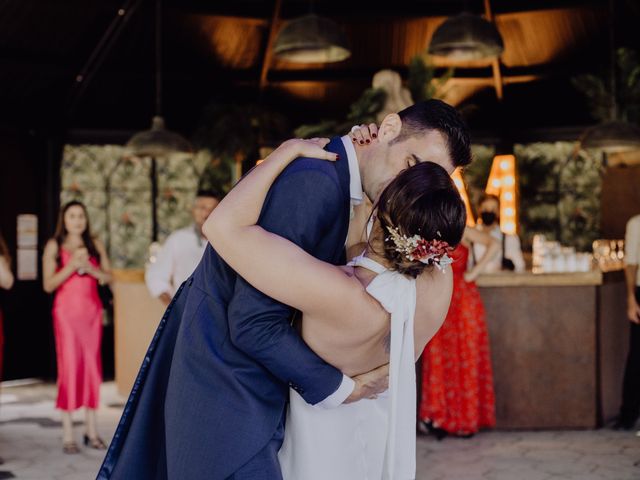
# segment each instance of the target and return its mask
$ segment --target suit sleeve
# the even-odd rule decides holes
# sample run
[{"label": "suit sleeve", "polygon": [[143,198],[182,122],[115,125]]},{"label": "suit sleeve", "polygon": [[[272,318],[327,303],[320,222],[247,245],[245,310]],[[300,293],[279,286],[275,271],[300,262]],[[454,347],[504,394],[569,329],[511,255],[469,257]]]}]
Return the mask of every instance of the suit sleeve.
[{"label": "suit sleeve", "polygon": [[[293,387],[309,404],[316,404],[335,392],[343,380],[342,373],[324,361],[310,349],[290,323],[291,309],[256,290],[242,278],[238,278],[228,312],[230,339],[235,346],[262,364],[279,379]],[[340,220],[343,202],[339,185],[325,172],[314,170],[298,170],[279,177],[272,187],[266,200],[258,223],[265,229],[288,239],[322,260],[330,260],[317,255],[316,249],[319,239]],[[246,252],[255,257],[255,267],[260,269],[260,256],[269,252]]]}]

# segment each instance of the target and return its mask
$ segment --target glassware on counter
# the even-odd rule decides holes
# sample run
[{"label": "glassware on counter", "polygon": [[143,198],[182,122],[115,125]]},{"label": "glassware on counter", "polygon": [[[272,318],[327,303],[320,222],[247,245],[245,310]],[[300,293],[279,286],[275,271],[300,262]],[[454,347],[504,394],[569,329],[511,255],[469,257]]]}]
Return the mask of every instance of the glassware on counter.
[{"label": "glassware on counter", "polygon": [[616,270],[624,268],[624,240],[620,239],[597,239],[592,242],[594,259],[601,270],[606,271]]},{"label": "glassware on counter", "polygon": [[587,272],[591,270],[593,261],[592,255],[588,253],[577,253],[574,247],[562,246],[558,241],[547,241],[544,235],[538,234],[533,237],[533,273],[550,273],[573,272]]}]

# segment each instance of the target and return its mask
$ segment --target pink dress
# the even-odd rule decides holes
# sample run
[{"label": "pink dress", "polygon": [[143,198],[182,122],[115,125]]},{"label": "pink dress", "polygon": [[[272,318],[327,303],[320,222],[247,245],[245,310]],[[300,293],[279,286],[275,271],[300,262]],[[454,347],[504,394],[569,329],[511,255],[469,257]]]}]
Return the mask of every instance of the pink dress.
[{"label": "pink dress", "polygon": [[[101,349],[103,307],[98,294],[98,281],[88,274],[82,275],[74,273],[56,291],[53,306],[53,320],[57,359],[58,381],[58,393],[56,408],[68,411],[83,407],[95,409],[99,406],[99,390],[102,378]],[[71,254],[61,247],[61,268],[69,261]],[[89,260],[93,265],[98,266],[97,260],[93,257]]]}]

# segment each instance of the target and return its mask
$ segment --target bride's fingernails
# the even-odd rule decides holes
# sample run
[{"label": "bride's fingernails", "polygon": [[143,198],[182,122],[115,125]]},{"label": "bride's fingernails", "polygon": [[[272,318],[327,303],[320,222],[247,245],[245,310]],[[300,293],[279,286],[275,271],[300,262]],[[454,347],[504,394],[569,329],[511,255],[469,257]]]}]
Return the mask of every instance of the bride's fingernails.
[{"label": "bride's fingernails", "polygon": [[370,143],[370,139],[366,139],[366,143],[369,144]]},{"label": "bride's fingernails", "polygon": [[377,138],[377,134],[376,133],[372,133],[372,138]]},{"label": "bride's fingernails", "polygon": [[355,142],[356,142],[356,138],[352,137],[352,141]]}]

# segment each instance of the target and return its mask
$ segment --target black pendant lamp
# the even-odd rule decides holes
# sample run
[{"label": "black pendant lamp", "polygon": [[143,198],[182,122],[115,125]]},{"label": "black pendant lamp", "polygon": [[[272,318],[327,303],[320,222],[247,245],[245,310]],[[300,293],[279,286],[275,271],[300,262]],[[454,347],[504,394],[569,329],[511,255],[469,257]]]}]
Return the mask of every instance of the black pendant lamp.
[{"label": "black pendant lamp", "polygon": [[445,57],[452,60],[463,61],[498,57],[504,50],[503,40],[495,25],[482,17],[468,12],[464,12],[449,18],[438,27],[434,33],[427,51],[432,55]]},{"label": "black pendant lamp", "polygon": [[166,130],[164,120],[161,114],[162,87],[161,40],[162,33],[161,26],[161,0],[156,0],[155,39],[155,55],[156,65],[155,80],[156,84],[155,93],[155,105],[156,113],[153,117],[150,129],[135,134],[126,144],[126,153],[131,156],[156,158],[176,154],[190,154],[194,151],[188,140],[177,133]]},{"label": "black pendant lamp", "polygon": [[178,133],[166,130],[164,120],[161,114],[162,81],[161,48],[161,0],[156,0],[155,39],[155,54],[156,66],[155,79],[156,83],[155,96],[155,103],[156,113],[153,117],[151,129],[134,134],[125,146],[125,155],[151,159],[150,171],[151,195],[152,242],[156,242],[158,238],[157,199],[158,195],[157,158],[162,157],[181,155],[190,155],[193,151],[192,147],[188,141]]},{"label": "black pendant lamp", "polygon": [[274,43],[273,51],[275,56],[282,60],[299,63],[323,63],[338,62],[346,59],[351,55],[346,36],[338,24],[331,20],[311,13],[291,20],[281,29]]}]

